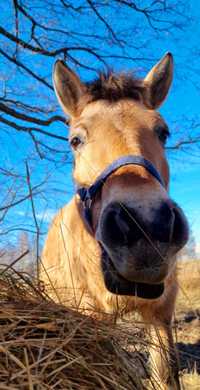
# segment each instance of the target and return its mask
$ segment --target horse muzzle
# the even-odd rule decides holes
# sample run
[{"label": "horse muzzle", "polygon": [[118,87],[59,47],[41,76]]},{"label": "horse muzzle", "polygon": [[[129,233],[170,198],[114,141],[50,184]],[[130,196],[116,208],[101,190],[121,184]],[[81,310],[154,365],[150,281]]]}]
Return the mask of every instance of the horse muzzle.
[{"label": "horse muzzle", "polygon": [[[137,209],[118,202],[113,202],[106,206],[100,218],[97,237],[102,249],[102,268],[104,276],[109,274],[109,284],[107,280],[106,286],[111,285],[118,282],[118,291],[126,291],[125,285],[132,282],[156,285],[162,284],[174,266],[176,253],[184,246],[188,239],[188,227],[186,219],[181,209],[173,201],[162,201],[155,209],[155,207],[148,213],[150,218],[146,218],[141,209]],[[125,288],[119,288],[122,284]]]}]

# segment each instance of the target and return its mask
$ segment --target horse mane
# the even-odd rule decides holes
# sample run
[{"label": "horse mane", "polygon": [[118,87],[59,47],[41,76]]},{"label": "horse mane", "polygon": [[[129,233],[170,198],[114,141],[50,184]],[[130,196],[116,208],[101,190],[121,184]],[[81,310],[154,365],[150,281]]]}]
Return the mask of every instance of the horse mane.
[{"label": "horse mane", "polygon": [[90,102],[96,101],[101,99],[106,100],[110,102],[115,102],[121,99],[127,98],[132,99],[137,101],[140,100],[144,92],[144,87],[141,79],[136,78],[130,73],[114,73],[111,71],[105,72],[101,72],[98,78],[93,81],[86,83],[87,90],[87,94],[89,97]]}]

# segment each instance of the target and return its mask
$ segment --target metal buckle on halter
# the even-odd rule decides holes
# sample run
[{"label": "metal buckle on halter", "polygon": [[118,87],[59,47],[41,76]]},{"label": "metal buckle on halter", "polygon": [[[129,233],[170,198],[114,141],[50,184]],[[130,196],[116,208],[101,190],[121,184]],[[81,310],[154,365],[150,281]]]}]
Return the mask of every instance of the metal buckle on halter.
[{"label": "metal buckle on halter", "polygon": [[84,209],[90,209],[92,204],[92,199],[90,198],[86,198],[88,199],[85,199],[83,203]]},{"label": "metal buckle on halter", "polygon": [[91,208],[92,204],[92,200],[91,198],[87,198],[82,202],[83,206],[83,213],[84,219],[86,223],[87,227],[88,227],[90,232],[93,232],[92,221],[92,213]]}]

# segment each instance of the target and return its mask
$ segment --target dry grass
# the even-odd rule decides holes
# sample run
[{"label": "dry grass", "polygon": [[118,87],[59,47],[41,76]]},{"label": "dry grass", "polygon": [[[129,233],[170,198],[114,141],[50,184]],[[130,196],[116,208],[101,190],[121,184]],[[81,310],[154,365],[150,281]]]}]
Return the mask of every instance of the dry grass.
[{"label": "dry grass", "polygon": [[[106,321],[101,322],[53,303],[28,277],[9,270],[0,277],[0,390],[6,389],[39,390],[47,389],[86,390],[117,390],[150,389],[151,385],[148,376],[148,370],[146,356],[147,343],[140,325],[128,321],[117,325]],[[178,299],[176,318],[176,325],[177,341],[180,353],[182,385],[185,390],[195,390],[200,389],[200,273],[200,262],[179,263],[179,283],[181,287]]]},{"label": "dry grass", "polygon": [[[124,390],[145,389],[141,377],[138,366],[132,358],[132,354],[120,345],[119,338],[125,346],[127,336],[132,345],[145,342],[136,332],[131,332],[127,327],[123,333],[121,328],[104,321],[100,322],[76,312],[55,304],[42,294],[28,279],[24,281],[18,276],[11,274],[0,278],[0,389],[7,389],[11,390],[18,389],[69,389],[74,390],[78,389],[89,390],[100,389],[105,390],[120,389]],[[140,362],[142,357],[135,351]]]},{"label": "dry grass", "polygon": [[185,390],[195,390],[200,389],[200,260],[194,260],[192,261],[187,261],[179,262],[179,271],[178,273],[180,289],[178,295],[176,315],[176,328],[177,340],[180,356],[180,361],[182,372],[182,382]]},{"label": "dry grass", "polygon": [[193,260],[189,261],[180,261],[178,264],[178,271],[179,287],[180,285],[178,300],[177,305],[178,315],[182,312],[187,312],[193,310],[200,309],[200,260]]},{"label": "dry grass", "polygon": [[183,388],[186,390],[199,390],[200,388],[200,377],[196,370],[194,370],[189,373],[187,372],[184,373],[182,381],[183,385]]}]

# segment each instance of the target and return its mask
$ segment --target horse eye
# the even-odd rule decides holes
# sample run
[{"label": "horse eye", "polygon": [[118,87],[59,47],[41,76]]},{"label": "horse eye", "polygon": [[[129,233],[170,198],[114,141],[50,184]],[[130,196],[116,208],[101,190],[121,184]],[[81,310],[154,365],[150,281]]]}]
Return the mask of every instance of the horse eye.
[{"label": "horse eye", "polygon": [[81,137],[75,136],[70,140],[70,145],[74,148],[72,149],[77,149],[80,144],[82,144],[82,140],[79,138]]},{"label": "horse eye", "polygon": [[167,127],[160,126],[156,126],[155,131],[158,137],[162,144],[165,144],[170,134],[168,129],[167,128]]}]

